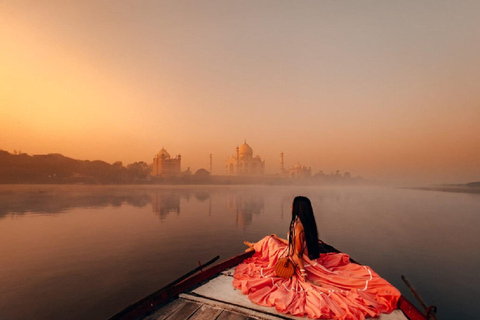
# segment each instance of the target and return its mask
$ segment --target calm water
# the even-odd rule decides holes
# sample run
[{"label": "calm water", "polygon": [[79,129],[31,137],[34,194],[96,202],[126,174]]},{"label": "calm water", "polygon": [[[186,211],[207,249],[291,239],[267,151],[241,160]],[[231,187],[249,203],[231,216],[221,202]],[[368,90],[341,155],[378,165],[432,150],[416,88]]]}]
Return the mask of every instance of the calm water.
[{"label": "calm water", "polygon": [[480,291],[480,235],[480,195],[380,188],[338,187],[213,187],[209,186],[179,187],[134,186],[130,187],[82,186],[38,186],[0,186],[0,319],[105,319],[197,266],[199,260],[204,262],[218,255],[225,259],[244,251],[243,239],[254,241],[268,234],[285,235],[288,228],[291,202],[296,195],[307,195],[312,201],[321,238],[373,268],[410,298],[408,290],[399,277],[405,273],[428,303],[438,305],[440,319],[478,319]]}]

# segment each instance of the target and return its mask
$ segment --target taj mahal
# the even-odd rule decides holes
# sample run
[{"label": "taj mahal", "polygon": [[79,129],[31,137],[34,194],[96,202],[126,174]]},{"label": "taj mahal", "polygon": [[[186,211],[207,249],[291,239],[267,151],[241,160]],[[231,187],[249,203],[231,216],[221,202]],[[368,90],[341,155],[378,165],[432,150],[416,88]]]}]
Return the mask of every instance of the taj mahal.
[{"label": "taj mahal", "polygon": [[[229,157],[225,163],[225,171],[224,175],[229,176],[236,176],[259,177],[265,175],[265,161],[258,155],[254,155],[252,147],[245,140],[243,144],[235,148],[235,154]],[[186,174],[191,174],[189,169],[183,173],[181,170],[181,154],[173,157],[163,148],[153,157],[152,169],[150,175],[153,177],[177,177]],[[284,155],[282,151],[280,155],[280,170],[278,175],[288,178],[301,179],[311,177],[311,168],[297,163],[288,169],[284,168]],[[210,153],[210,160],[209,173],[212,174],[212,156]]]},{"label": "taj mahal", "polygon": [[181,155],[178,155],[173,159],[168,152],[164,148],[163,147],[153,159],[152,170],[150,175],[154,177],[165,176],[173,176],[181,174]]},{"label": "taj mahal", "polygon": [[245,141],[240,147],[236,146],[236,152],[234,156],[229,157],[226,163],[226,175],[247,176],[257,176],[264,175],[265,171],[265,161],[263,160],[257,155],[253,158],[253,150]]}]

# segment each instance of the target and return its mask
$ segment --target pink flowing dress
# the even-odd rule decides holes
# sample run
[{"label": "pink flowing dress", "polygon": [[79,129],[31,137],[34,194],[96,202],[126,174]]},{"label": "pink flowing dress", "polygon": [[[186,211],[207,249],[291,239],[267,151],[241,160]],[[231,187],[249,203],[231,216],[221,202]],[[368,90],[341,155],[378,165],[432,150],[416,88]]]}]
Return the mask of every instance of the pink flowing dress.
[{"label": "pink flowing dress", "polygon": [[274,271],[274,266],[278,259],[285,256],[287,245],[268,235],[254,245],[255,253],[252,257],[247,259],[235,268],[233,285],[247,295],[252,302],[259,305],[274,307],[280,312],[297,316],[318,319],[362,320],[366,317],[374,317],[382,313],[388,313],[396,309],[398,299],[401,295],[399,291],[367,266],[351,263],[348,255],[341,253],[333,253],[321,254],[317,260],[310,260],[307,254],[303,255],[304,266],[307,273],[307,281],[303,280],[297,267],[293,278],[285,279],[275,276]]}]

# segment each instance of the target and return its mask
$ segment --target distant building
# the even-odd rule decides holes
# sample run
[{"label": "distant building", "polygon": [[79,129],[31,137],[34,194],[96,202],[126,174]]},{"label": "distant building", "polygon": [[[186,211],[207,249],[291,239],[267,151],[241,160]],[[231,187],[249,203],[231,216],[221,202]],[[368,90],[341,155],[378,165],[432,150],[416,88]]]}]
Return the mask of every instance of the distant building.
[{"label": "distant building", "polygon": [[155,177],[164,176],[173,176],[181,174],[181,155],[177,155],[174,159],[170,155],[163,147],[153,159],[153,162],[151,175]]},{"label": "distant building", "polygon": [[307,178],[311,177],[311,167],[302,166],[301,164],[297,162],[296,164],[289,168],[288,173],[288,177],[293,178]]},{"label": "distant building", "polygon": [[297,162],[296,164],[292,166],[287,170],[284,166],[284,152],[280,153],[280,175],[285,177],[297,179],[295,178],[306,178],[311,177],[311,167],[302,166],[301,164]]},{"label": "distant building", "polygon": [[261,159],[258,155],[253,158],[253,149],[245,142],[240,147],[236,146],[236,155],[228,158],[226,164],[226,175],[249,176],[257,176],[264,175],[265,169],[265,161]]}]

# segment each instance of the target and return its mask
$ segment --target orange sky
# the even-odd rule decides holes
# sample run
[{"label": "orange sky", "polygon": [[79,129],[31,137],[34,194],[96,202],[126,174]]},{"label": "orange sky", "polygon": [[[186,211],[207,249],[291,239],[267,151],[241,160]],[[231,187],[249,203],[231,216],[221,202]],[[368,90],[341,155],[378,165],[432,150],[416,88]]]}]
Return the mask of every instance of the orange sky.
[{"label": "orange sky", "polygon": [[225,161],[245,139],[266,162],[266,173],[278,173],[280,152],[284,151],[286,166],[299,162],[312,168],[312,172],[350,171],[353,175],[411,183],[461,183],[480,179],[480,3],[476,1],[369,2],[301,1],[147,1],[143,2],[51,1],[1,1],[0,11],[0,148],[7,151],[20,150],[29,154],[61,153],[74,158],[129,163],[136,161],[150,161],[163,146],[172,154],[182,154],[182,169],[208,168],[208,155],[213,153],[214,173],[223,174]]}]

